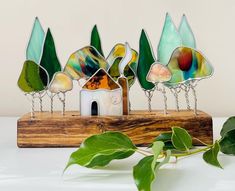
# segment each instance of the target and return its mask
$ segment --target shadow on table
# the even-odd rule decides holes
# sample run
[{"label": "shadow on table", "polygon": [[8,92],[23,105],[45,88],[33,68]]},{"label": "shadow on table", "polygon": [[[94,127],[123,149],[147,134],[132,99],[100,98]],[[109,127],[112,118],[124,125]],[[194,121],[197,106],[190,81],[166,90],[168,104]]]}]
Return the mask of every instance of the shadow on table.
[{"label": "shadow on table", "polygon": [[186,175],[187,174],[183,171],[185,170],[173,169],[161,169],[157,172],[156,176],[156,180],[154,181],[152,186],[153,190],[159,190],[164,191],[175,190],[176,182],[180,182],[185,179]]},{"label": "shadow on table", "polygon": [[71,182],[82,182],[87,181],[91,182],[95,181],[104,180],[108,182],[110,180],[117,180],[124,179],[128,178],[128,179],[132,178],[132,174],[128,171],[129,172],[118,172],[120,173],[114,172],[104,172],[94,173],[94,170],[93,172],[87,173],[82,173],[80,174],[75,177],[65,178],[64,181]]},{"label": "shadow on table", "polygon": [[[133,164],[129,164],[129,162],[125,162],[121,165],[120,162],[114,162],[103,168],[89,169],[81,167],[76,167],[72,169],[71,169],[70,173],[65,173],[67,174],[63,176],[64,181],[69,182],[85,182],[83,181],[90,182],[95,182],[99,183],[99,181],[103,181],[104,180],[107,182],[115,182],[119,181],[132,183],[133,181],[132,172],[132,168]],[[74,171],[76,168],[76,172]]]}]

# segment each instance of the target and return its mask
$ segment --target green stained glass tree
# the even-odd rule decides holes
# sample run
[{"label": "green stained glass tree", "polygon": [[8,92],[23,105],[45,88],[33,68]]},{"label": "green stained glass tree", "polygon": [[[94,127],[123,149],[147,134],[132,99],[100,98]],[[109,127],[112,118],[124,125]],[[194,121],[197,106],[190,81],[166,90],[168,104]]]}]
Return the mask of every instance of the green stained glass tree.
[{"label": "green stained glass tree", "polygon": [[[56,72],[61,71],[61,66],[59,61],[57,55],[56,51],[53,37],[51,33],[50,29],[48,29],[44,43],[42,57],[41,56],[40,66],[42,66],[47,72],[49,76],[49,83],[50,83],[53,77]],[[43,72],[42,73],[40,69],[40,75],[44,85],[47,85],[47,82],[46,77]]]},{"label": "green stained glass tree", "polygon": [[30,38],[28,44],[26,52],[26,58],[27,60],[31,60],[38,64],[39,64],[42,52],[43,44],[45,36],[45,33],[40,23],[38,18],[36,16],[34,23]]},{"label": "green stained glass tree", "polygon": [[19,88],[24,92],[26,96],[30,95],[32,107],[31,108],[31,117],[34,117],[34,98],[39,97],[45,92],[46,88],[40,77],[39,72],[44,73],[45,79],[49,80],[48,79],[48,75],[45,69],[40,66],[33,61],[29,60],[25,61],[20,75],[17,83]]},{"label": "green stained glass tree", "polygon": [[104,57],[103,51],[102,48],[101,41],[98,30],[96,25],[95,25],[92,30],[91,36],[90,45],[96,48],[100,54]]},{"label": "green stained glass tree", "polygon": [[[59,61],[57,55],[56,51],[53,37],[51,33],[50,29],[48,29],[44,43],[42,57],[41,56],[40,66],[42,66],[47,72],[49,77],[49,81],[45,80],[47,79],[44,72],[40,69],[40,76],[45,86],[49,84],[46,83],[50,83],[55,73],[61,71],[61,66]],[[51,100],[51,107],[53,107],[53,97],[56,95],[52,93],[49,96]]]},{"label": "green stained glass tree", "polygon": [[[34,61],[28,60],[24,62],[23,68],[21,72],[20,76],[18,80],[18,85],[21,90],[26,93],[38,92],[44,90],[45,87],[41,79],[39,74],[39,70],[40,66],[35,63]],[[42,72],[43,70],[46,76],[45,70],[42,69]]]},{"label": "green stained glass tree", "polygon": [[194,35],[189,24],[185,15],[183,15],[181,19],[181,22],[178,29],[179,33],[181,37],[183,46],[186,46],[192,48],[196,48],[196,43]]},{"label": "green stained glass tree", "polygon": [[151,100],[155,86],[153,83],[147,81],[146,78],[146,77],[151,66],[155,61],[151,46],[145,31],[143,30],[142,30],[139,42],[139,56],[137,68],[137,77],[142,88],[145,92],[145,93],[148,98],[149,111],[151,111]]},{"label": "green stained glass tree", "polygon": [[172,53],[174,50],[176,48],[182,45],[182,42],[181,37],[174,24],[169,14],[167,12],[164,25],[161,36],[160,41],[158,45],[158,51],[157,49],[158,57],[158,61],[162,64],[167,65]]}]

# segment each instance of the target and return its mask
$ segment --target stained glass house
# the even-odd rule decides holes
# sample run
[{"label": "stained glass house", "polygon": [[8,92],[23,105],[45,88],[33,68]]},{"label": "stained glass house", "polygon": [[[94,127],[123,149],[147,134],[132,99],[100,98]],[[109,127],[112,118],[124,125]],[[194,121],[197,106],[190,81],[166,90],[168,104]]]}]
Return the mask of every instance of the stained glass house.
[{"label": "stained glass house", "polygon": [[116,116],[121,116],[123,113],[123,105],[122,88],[105,70],[101,68],[97,72],[93,74],[90,78],[83,86],[81,91],[80,92],[80,111],[82,116],[93,116],[98,115],[103,116],[107,115]]}]

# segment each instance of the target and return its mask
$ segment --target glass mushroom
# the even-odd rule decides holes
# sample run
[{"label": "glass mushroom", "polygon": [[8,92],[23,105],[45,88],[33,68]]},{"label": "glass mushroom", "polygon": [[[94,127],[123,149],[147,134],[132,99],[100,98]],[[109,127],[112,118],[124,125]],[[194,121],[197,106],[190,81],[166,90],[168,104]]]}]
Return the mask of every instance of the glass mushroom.
[{"label": "glass mushroom", "polygon": [[[57,95],[59,99],[62,103],[63,107],[62,111],[62,115],[65,115],[65,106],[66,92],[72,90],[73,86],[73,84],[72,80],[66,73],[62,72],[58,72],[56,73],[55,73],[53,78],[50,84],[48,89],[52,94]],[[53,107],[51,108],[51,112],[53,112]],[[62,95],[62,96],[60,95],[61,93]],[[53,104],[51,105],[53,106]]]},{"label": "glass mushroom", "polygon": [[171,78],[171,73],[167,67],[157,62],[153,63],[155,64],[152,64],[146,78],[147,80],[148,81],[155,84],[156,90],[162,92],[164,99],[164,114],[167,114],[167,99],[165,87],[166,86],[162,85],[162,88],[158,87],[159,84],[163,84],[163,82],[166,82],[170,80]]},{"label": "glass mushroom", "polygon": [[172,89],[180,88],[182,85],[188,87],[193,90],[194,102],[194,113],[197,114],[197,100],[196,91],[195,89],[199,81],[206,78],[210,77],[213,73],[213,69],[214,70],[212,66],[209,62],[203,55],[203,54],[196,50],[188,47],[179,47],[175,49],[167,66],[170,71],[172,75],[172,78],[168,81],[163,83],[165,85],[171,89],[174,88]]}]

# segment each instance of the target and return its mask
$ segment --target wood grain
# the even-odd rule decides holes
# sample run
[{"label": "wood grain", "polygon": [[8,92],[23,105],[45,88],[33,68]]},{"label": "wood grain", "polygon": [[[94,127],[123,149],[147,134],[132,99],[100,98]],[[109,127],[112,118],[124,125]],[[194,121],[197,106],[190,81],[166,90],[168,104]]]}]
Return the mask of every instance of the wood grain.
[{"label": "wood grain", "polygon": [[[55,112],[52,114],[48,112],[36,112],[34,120],[30,118],[30,113],[23,116],[17,121],[17,141],[18,147],[78,147],[84,139],[94,134],[98,134],[105,131],[120,131],[129,136],[136,145],[141,146],[146,146],[153,141],[156,136],[165,131],[170,131],[172,126],[179,126],[188,130],[191,135],[210,145],[213,141],[212,120],[211,116],[199,110],[197,116],[194,115],[193,111],[188,111],[184,110],[179,112],[171,111],[166,115],[159,111],[147,112],[149,111],[132,111],[130,115],[118,116],[104,116],[106,117],[94,116],[88,117],[84,116],[80,116],[79,112],[71,111],[67,111],[64,116],[59,112]],[[200,145],[200,143],[194,141],[194,145]]]},{"label": "wood grain", "polygon": [[119,85],[122,87],[122,91],[123,107],[123,115],[128,115],[129,113],[129,105],[128,92],[129,86],[128,88],[128,83],[127,78],[119,77],[118,80]]}]

